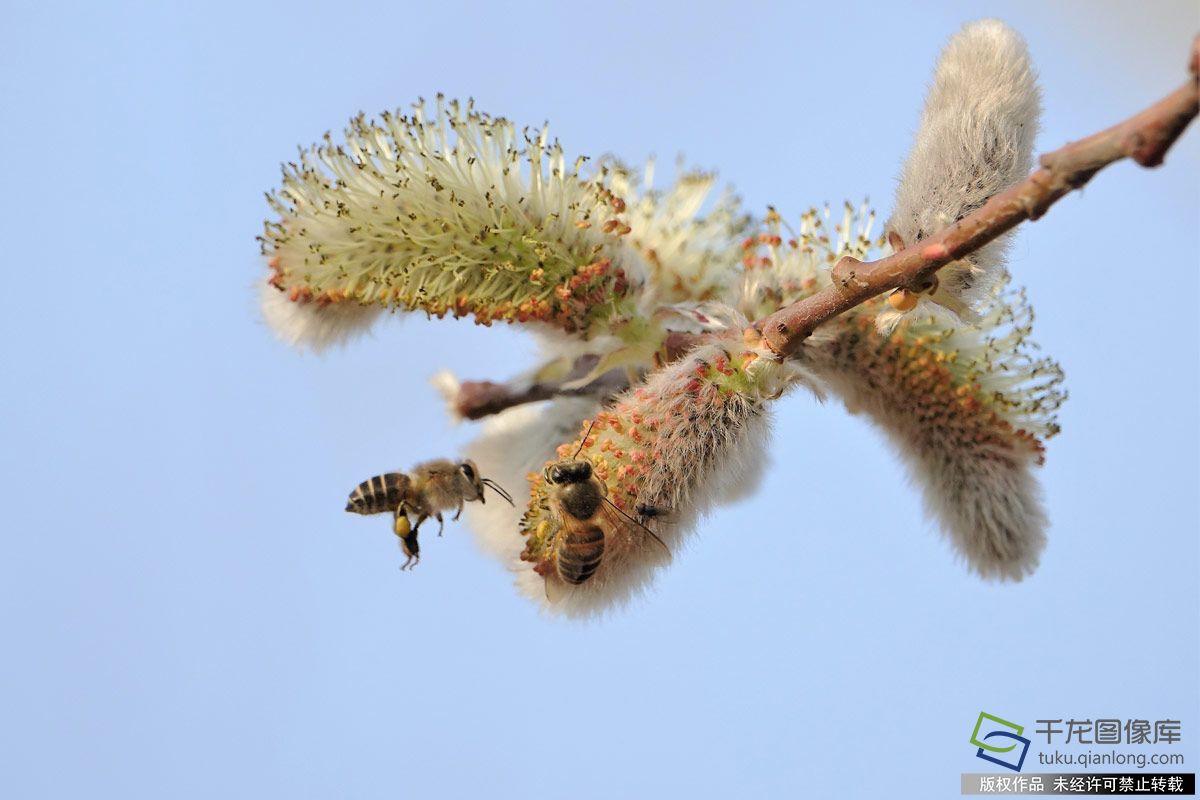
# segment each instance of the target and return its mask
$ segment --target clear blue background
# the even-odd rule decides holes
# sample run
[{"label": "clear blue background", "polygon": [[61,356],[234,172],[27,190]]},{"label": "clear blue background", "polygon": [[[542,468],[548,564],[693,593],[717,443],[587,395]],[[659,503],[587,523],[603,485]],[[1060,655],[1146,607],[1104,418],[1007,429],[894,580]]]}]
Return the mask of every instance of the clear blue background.
[{"label": "clear blue background", "polygon": [[924,6],[656,5],[645,3],[451,5],[379,3],[52,4],[8,1],[0,20],[2,349],[0,791],[7,797],[337,797],[956,796],[960,772],[983,770],[967,741],[980,709],[1030,726],[1040,717],[1180,718],[1189,770],[1200,764],[1200,480],[1198,275],[1200,130],[1193,129],[1159,172],[1118,164],[1019,235],[1011,267],[1040,312],[1036,337],[1066,368],[1071,396],[1042,474],[1053,527],[1041,571],[1021,585],[991,585],[969,576],[925,518],[898,462],[867,422],[798,394],[780,404],[773,467],[758,497],[718,512],[649,598],[596,624],[574,624],[540,616],[458,525],[430,543],[420,569],[405,575],[387,528],[341,512],[347,490],[370,473],[452,453],[474,430],[449,424],[427,376],[448,365],[465,377],[502,378],[532,363],[532,346],[519,332],[411,319],[320,359],[274,343],[258,317],[252,284],[264,274],[255,242],[281,162],[360,110],[373,113],[442,91],[530,125],[547,119],[570,151],[718,167],[755,212],[771,203],[793,218],[810,204],[869,196],[885,214],[936,53],[965,20],[1001,15],[1026,35],[1045,85],[1044,151],[1121,119],[1179,84],[1199,16],[1195,3],[948,3]]}]

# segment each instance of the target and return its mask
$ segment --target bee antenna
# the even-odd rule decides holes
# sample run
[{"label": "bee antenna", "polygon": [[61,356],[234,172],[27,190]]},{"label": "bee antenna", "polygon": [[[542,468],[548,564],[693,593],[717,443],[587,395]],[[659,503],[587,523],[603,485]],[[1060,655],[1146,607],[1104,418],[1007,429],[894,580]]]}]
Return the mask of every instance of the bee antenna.
[{"label": "bee antenna", "polygon": [[591,422],[585,434],[582,439],[580,444],[572,458],[572,462],[577,459],[593,429],[597,420],[594,418]]},{"label": "bee antenna", "polygon": [[632,517],[621,509],[606,496],[602,499],[626,519],[639,527],[651,537],[662,547],[670,558],[671,552],[669,548],[661,538],[642,523]]},{"label": "bee antenna", "polygon": [[515,507],[512,496],[497,483],[493,479],[487,478],[481,478],[481,482],[486,486],[490,487],[511,505]]}]

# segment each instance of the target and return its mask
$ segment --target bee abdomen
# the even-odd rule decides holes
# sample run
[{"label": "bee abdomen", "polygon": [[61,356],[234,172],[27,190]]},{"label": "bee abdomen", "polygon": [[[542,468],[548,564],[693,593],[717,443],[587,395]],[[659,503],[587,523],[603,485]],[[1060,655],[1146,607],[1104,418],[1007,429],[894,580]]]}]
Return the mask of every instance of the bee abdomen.
[{"label": "bee abdomen", "polygon": [[345,511],[362,514],[371,514],[387,512],[394,512],[405,498],[410,482],[406,473],[394,472],[373,477],[359,484],[349,497]]},{"label": "bee abdomen", "polygon": [[601,563],[605,546],[603,530],[596,526],[588,526],[569,532],[566,536],[559,550],[557,560],[557,570],[560,577],[566,582],[577,585],[583,583],[595,573]]}]

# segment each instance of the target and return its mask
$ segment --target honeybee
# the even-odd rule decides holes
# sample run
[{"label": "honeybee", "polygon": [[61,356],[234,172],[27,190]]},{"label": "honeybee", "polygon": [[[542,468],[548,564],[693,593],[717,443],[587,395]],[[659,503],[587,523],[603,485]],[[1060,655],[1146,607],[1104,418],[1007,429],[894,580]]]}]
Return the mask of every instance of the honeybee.
[{"label": "honeybee", "polygon": [[635,531],[653,539],[670,558],[670,550],[662,539],[638,520],[628,515],[607,498],[607,484],[595,475],[591,463],[578,459],[578,450],[573,458],[548,465],[543,474],[548,490],[551,509],[562,524],[549,543],[546,559],[534,569],[546,578],[547,596],[554,600],[550,570],[565,583],[575,585],[583,584],[594,575],[604,560],[606,544],[615,534]]},{"label": "honeybee", "polygon": [[[345,511],[364,515],[393,512],[393,530],[407,559],[400,569],[410,569],[419,563],[418,531],[421,524],[431,516],[439,522],[439,537],[444,529],[443,511],[457,509],[453,519],[458,520],[465,502],[476,501],[485,503],[484,489],[488,486],[511,505],[513,501],[511,495],[492,479],[482,477],[473,461],[467,460],[457,463],[444,459],[422,463],[413,468],[412,473],[394,472],[375,476],[359,484],[349,497]],[[415,525],[409,520],[410,513],[416,517]]]}]

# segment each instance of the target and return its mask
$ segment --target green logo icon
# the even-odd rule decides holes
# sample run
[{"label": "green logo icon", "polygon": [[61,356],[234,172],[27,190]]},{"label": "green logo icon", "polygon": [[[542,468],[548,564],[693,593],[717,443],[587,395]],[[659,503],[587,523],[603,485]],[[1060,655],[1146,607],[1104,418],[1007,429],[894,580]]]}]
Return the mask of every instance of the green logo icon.
[{"label": "green logo icon", "polygon": [[1017,745],[1017,741],[1006,747],[1000,747],[979,741],[980,730],[985,724],[985,719],[1010,729],[1018,736],[1023,735],[1023,726],[1010,722],[981,711],[969,743],[981,749],[993,752],[1011,752]]},{"label": "green logo icon", "polygon": [[[980,758],[1015,771],[1021,771],[1031,741],[1022,736],[1024,727],[985,712],[980,712],[969,743],[978,748],[976,755]],[[998,741],[1012,741],[1006,746],[999,746]],[[1019,755],[1014,752],[1018,746],[1022,745]],[[998,754],[1013,754],[1005,759]]]}]

